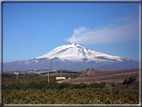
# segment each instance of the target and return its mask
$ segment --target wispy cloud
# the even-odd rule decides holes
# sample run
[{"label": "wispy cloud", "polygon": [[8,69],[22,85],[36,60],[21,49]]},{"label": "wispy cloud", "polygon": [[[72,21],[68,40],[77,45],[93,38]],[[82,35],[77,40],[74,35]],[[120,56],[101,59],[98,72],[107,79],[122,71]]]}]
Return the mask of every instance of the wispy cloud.
[{"label": "wispy cloud", "polygon": [[84,27],[80,27],[76,29],[75,28],[72,36],[73,37],[68,38],[66,41],[70,42],[81,43],[89,44],[96,43],[109,43],[118,42],[130,40],[139,39],[139,28],[138,23],[131,23],[133,24],[119,26],[117,27],[106,27],[102,29],[98,30],[89,30],[89,29]]}]

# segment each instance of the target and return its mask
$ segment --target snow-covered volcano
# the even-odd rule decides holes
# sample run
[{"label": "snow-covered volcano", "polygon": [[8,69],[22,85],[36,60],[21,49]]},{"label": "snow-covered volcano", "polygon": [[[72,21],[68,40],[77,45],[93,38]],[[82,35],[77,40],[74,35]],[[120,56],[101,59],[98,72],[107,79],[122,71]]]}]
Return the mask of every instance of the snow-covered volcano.
[{"label": "snow-covered volcano", "polygon": [[34,59],[47,58],[51,59],[56,58],[58,58],[63,61],[72,61],[76,62],[77,60],[77,62],[88,61],[86,62],[93,61],[97,62],[108,61],[110,62],[115,61],[122,61],[123,58],[118,56],[113,56],[109,55],[99,52],[94,51],[86,48],[81,45],[80,45],[76,43],[71,43],[64,45],[56,48],[50,52],[42,56],[37,57]]},{"label": "snow-covered volcano", "polygon": [[137,61],[132,60],[128,58],[124,58],[117,56],[108,55],[103,53],[94,51],[86,48],[76,43],[71,43],[64,45],[56,48],[50,52],[42,56],[37,57],[29,60],[12,62],[6,63],[3,64],[3,69],[6,70],[20,70],[39,69],[50,69],[51,67],[51,60],[52,62],[52,68],[64,69],[78,71],[85,70],[88,68],[92,69],[105,70],[116,70],[125,69],[138,68],[139,66],[139,62]]}]

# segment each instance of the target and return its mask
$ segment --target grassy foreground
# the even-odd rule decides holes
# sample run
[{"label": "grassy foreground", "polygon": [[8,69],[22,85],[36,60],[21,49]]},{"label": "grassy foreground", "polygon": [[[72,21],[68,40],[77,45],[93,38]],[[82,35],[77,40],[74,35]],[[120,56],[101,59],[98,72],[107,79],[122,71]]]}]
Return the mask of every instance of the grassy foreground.
[{"label": "grassy foreground", "polygon": [[3,104],[138,104],[139,102],[139,87],[138,85],[131,88],[125,87],[127,86],[119,86],[111,88],[111,89],[106,88],[105,89],[103,84],[99,84],[95,83],[89,85],[83,84],[73,84],[61,83],[63,84],[52,83],[52,81],[55,81],[55,77],[50,78],[51,81],[48,85],[47,81],[47,77],[39,77],[36,75],[32,75],[22,76],[18,78],[20,79],[16,79],[14,75],[10,75],[10,78],[9,76],[5,76],[3,77],[2,92],[2,100]]}]

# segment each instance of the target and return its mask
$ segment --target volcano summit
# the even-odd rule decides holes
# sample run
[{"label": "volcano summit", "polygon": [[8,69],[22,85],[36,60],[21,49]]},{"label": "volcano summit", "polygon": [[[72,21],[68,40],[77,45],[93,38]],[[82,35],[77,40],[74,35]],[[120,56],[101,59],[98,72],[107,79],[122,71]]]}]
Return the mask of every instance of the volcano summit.
[{"label": "volcano summit", "polygon": [[61,46],[58,47],[46,54],[42,56],[37,57],[29,60],[12,62],[8,63],[4,63],[3,66],[4,70],[19,70],[38,69],[50,69],[50,63],[52,59],[53,67],[53,68],[57,67],[58,69],[77,70],[77,71],[84,70],[88,68],[92,69],[107,70],[116,70],[125,69],[138,68],[139,66],[139,62],[137,61],[132,60],[128,58],[125,58],[117,56],[113,56],[91,50],[84,47],[83,46],[76,43],[71,43]]},{"label": "volcano summit", "polygon": [[87,61],[87,62],[91,61],[100,62],[109,61],[107,62],[118,61],[123,61],[123,58],[121,57],[108,55],[100,52],[93,51],[84,47],[83,46],[76,43],[69,43],[69,44],[61,46],[56,48],[52,51],[42,56],[40,56],[34,59],[47,58],[51,59],[56,58],[58,58],[63,61],[67,61],[68,59],[68,61],[79,62]]}]

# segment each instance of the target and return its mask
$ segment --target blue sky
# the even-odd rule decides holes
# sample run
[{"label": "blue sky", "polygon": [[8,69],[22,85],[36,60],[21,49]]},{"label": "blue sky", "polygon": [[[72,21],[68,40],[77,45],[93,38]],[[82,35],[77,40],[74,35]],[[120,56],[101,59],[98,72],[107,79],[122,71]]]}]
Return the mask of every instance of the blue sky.
[{"label": "blue sky", "polygon": [[3,62],[7,62],[27,60],[43,55],[51,51],[55,48],[66,44],[69,42],[75,42],[95,51],[102,52],[110,55],[119,56],[126,58],[130,58],[134,60],[139,60],[139,3],[3,3]]}]

